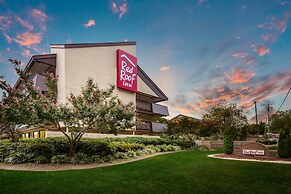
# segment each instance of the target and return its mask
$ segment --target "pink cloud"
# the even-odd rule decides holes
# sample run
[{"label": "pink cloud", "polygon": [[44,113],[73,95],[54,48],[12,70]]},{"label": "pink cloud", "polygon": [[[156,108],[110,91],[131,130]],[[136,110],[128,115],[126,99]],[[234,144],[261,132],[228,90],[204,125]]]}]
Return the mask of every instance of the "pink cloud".
[{"label": "pink cloud", "polygon": [[89,21],[85,24],[83,25],[87,28],[95,25],[95,20],[91,19],[92,20],[87,20]]},{"label": "pink cloud", "polygon": [[257,46],[253,45],[254,49],[254,51],[258,53],[260,55],[258,56],[263,56],[267,54],[270,54],[270,48],[266,47],[268,46],[263,45]]},{"label": "pink cloud", "polygon": [[125,0],[124,1],[121,5],[116,5],[118,4],[112,1],[110,4],[111,4],[111,9],[113,14],[119,14],[119,18],[120,18],[126,13],[127,13],[128,10],[127,1]]},{"label": "pink cloud", "polygon": [[47,14],[42,11],[43,10],[36,9],[32,9],[31,13],[34,18],[40,20],[40,21],[45,22],[48,18]]},{"label": "pink cloud", "polygon": [[12,23],[12,21],[8,18],[10,17],[4,16],[0,16],[0,30],[3,30],[1,31],[7,30],[7,29]]},{"label": "pink cloud", "polygon": [[39,44],[41,41],[42,37],[41,33],[34,33],[28,32],[24,32],[21,34],[17,34],[17,37],[13,40],[22,46],[25,46],[30,47],[32,45]]},{"label": "pink cloud", "polygon": [[28,22],[25,20],[24,20],[17,16],[15,16],[15,18],[20,24],[28,29],[28,30],[32,31],[33,29],[33,25],[32,25]]},{"label": "pink cloud", "polygon": [[238,66],[236,67],[231,70],[232,74],[231,75],[225,72],[225,76],[229,79],[231,84],[242,83],[248,82],[253,76],[255,76],[256,73],[253,71],[247,71],[244,67]]},{"label": "pink cloud", "polygon": [[234,58],[243,59],[243,62],[247,64],[251,64],[255,62],[255,59],[253,57],[249,57],[247,53],[235,53],[232,55]]},{"label": "pink cloud", "polygon": [[262,40],[266,41],[264,42],[269,42],[274,43],[276,41],[276,37],[273,35],[263,35],[262,38]]},{"label": "pink cloud", "polygon": [[168,66],[161,66],[160,69],[162,71],[167,71],[172,67]]},{"label": "pink cloud", "polygon": [[120,11],[119,18],[121,18],[128,10],[127,4],[125,3],[119,7]]},{"label": "pink cloud", "polygon": [[5,33],[3,33],[3,35],[9,44],[10,43],[11,43],[13,39],[8,35]]},{"label": "pink cloud", "polygon": [[290,14],[287,12],[286,12],[283,17],[284,18],[278,19],[277,19],[273,17],[272,16],[271,20],[263,24],[260,24],[256,27],[264,29],[273,30],[277,31],[281,33],[284,33],[287,27],[288,22]]},{"label": "pink cloud", "polygon": [[112,11],[114,14],[118,13],[118,9],[116,3],[112,2],[111,3],[111,7]]},{"label": "pink cloud", "polygon": [[21,54],[22,56],[27,57],[27,58],[32,56],[32,53],[31,55],[30,50],[24,50]]},{"label": "pink cloud", "polygon": [[280,20],[276,22],[275,22],[274,26],[275,24],[276,29],[282,33],[284,33],[287,27],[287,25],[289,18],[289,14],[287,13],[285,13],[283,18]]},{"label": "pink cloud", "polygon": [[235,58],[243,58],[243,59],[247,57],[247,54],[245,53],[234,53],[232,56]]}]

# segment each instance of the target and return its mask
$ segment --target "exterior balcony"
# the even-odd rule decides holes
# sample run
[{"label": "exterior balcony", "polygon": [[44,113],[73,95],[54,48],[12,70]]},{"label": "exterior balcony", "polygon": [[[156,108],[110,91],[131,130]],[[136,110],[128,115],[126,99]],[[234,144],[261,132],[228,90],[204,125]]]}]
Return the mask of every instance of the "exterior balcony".
[{"label": "exterior balcony", "polygon": [[154,115],[167,116],[169,115],[168,108],[165,106],[159,104],[151,103],[143,101],[137,100],[136,105],[137,109],[143,112],[152,114]]},{"label": "exterior balcony", "polygon": [[46,84],[46,80],[45,76],[43,76],[39,74],[33,74],[35,75],[31,78],[34,84],[34,87],[41,91],[45,92],[49,89],[48,88]]},{"label": "exterior balcony", "polygon": [[137,124],[136,129],[139,130],[149,131],[155,133],[160,133],[164,132],[167,126],[166,124],[154,122],[146,121],[139,121],[141,122]]}]

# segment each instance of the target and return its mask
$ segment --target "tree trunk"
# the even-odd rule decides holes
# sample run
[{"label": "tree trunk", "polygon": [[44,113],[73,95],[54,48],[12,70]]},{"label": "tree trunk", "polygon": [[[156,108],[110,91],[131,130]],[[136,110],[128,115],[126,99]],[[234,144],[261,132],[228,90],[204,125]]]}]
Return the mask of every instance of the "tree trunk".
[{"label": "tree trunk", "polygon": [[75,140],[71,140],[70,143],[70,148],[69,155],[68,155],[70,158],[73,157],[73,156],[75,153],[77,145],[78,142]]}]

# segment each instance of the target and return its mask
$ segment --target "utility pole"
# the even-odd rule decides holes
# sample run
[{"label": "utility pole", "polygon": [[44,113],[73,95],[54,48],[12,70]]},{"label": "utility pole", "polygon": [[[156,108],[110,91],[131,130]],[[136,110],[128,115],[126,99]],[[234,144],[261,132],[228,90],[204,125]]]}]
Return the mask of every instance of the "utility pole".
[{"label": "utility pole", "polygon": [[258,126],[258,121],[257,112],[257,108],[256,101],[254,101],[255,109],[255,113],[256,123]]},{"label": "utility pole", "polygon": [[[268,137],[267,135],[269,141],[270,137],[270,112],[271,106],[270,108],[270,103],[268,103],[267,109],[268,113],[267,117],[268,121]],[[269,146],[269,142],[268,140],[268,144]]]}]

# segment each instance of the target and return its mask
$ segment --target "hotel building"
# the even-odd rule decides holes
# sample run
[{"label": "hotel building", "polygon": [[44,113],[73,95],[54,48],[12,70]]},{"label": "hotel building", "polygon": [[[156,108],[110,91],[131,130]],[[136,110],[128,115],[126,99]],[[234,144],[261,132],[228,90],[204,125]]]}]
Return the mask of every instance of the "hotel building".
[{"label": "hotel building", "polygon": [[[150,135],[163,132],[165,125],[160,123],[154,122],[154,118],[169,115],[167,107],[157,103],[166,101],[169,99],[163,92],[142,69],[137,63],[136,52],[136,42],[113,42],[111,43],[97,43],[75,44],[54,44],[50,45],[51,50],[51,54],[36,55],[32,56],[25,68],[25,71],[30,73],[35,86],[45,93],[47,89],[44,75],[46,72],[55,74],[58,78],[57,86],[58,88],[58,103],[66,103],[71,93],[75,94],[79,94],[89,78],[93,78],[100,88],[108,88],[110,84],[116,86],[114,92],[124,103],[133,102],[136,109],[136,126],[132,129],[130,129],[120,132],[126,134],[146,134]],[[60,135],[60,132],[54,131],[49,131],[45,129],[30,129],[23,130],[23,137],[30,138],[57,136]],[[21,81],[19,80],[15,83],[15,88],[23,89]]]}]

